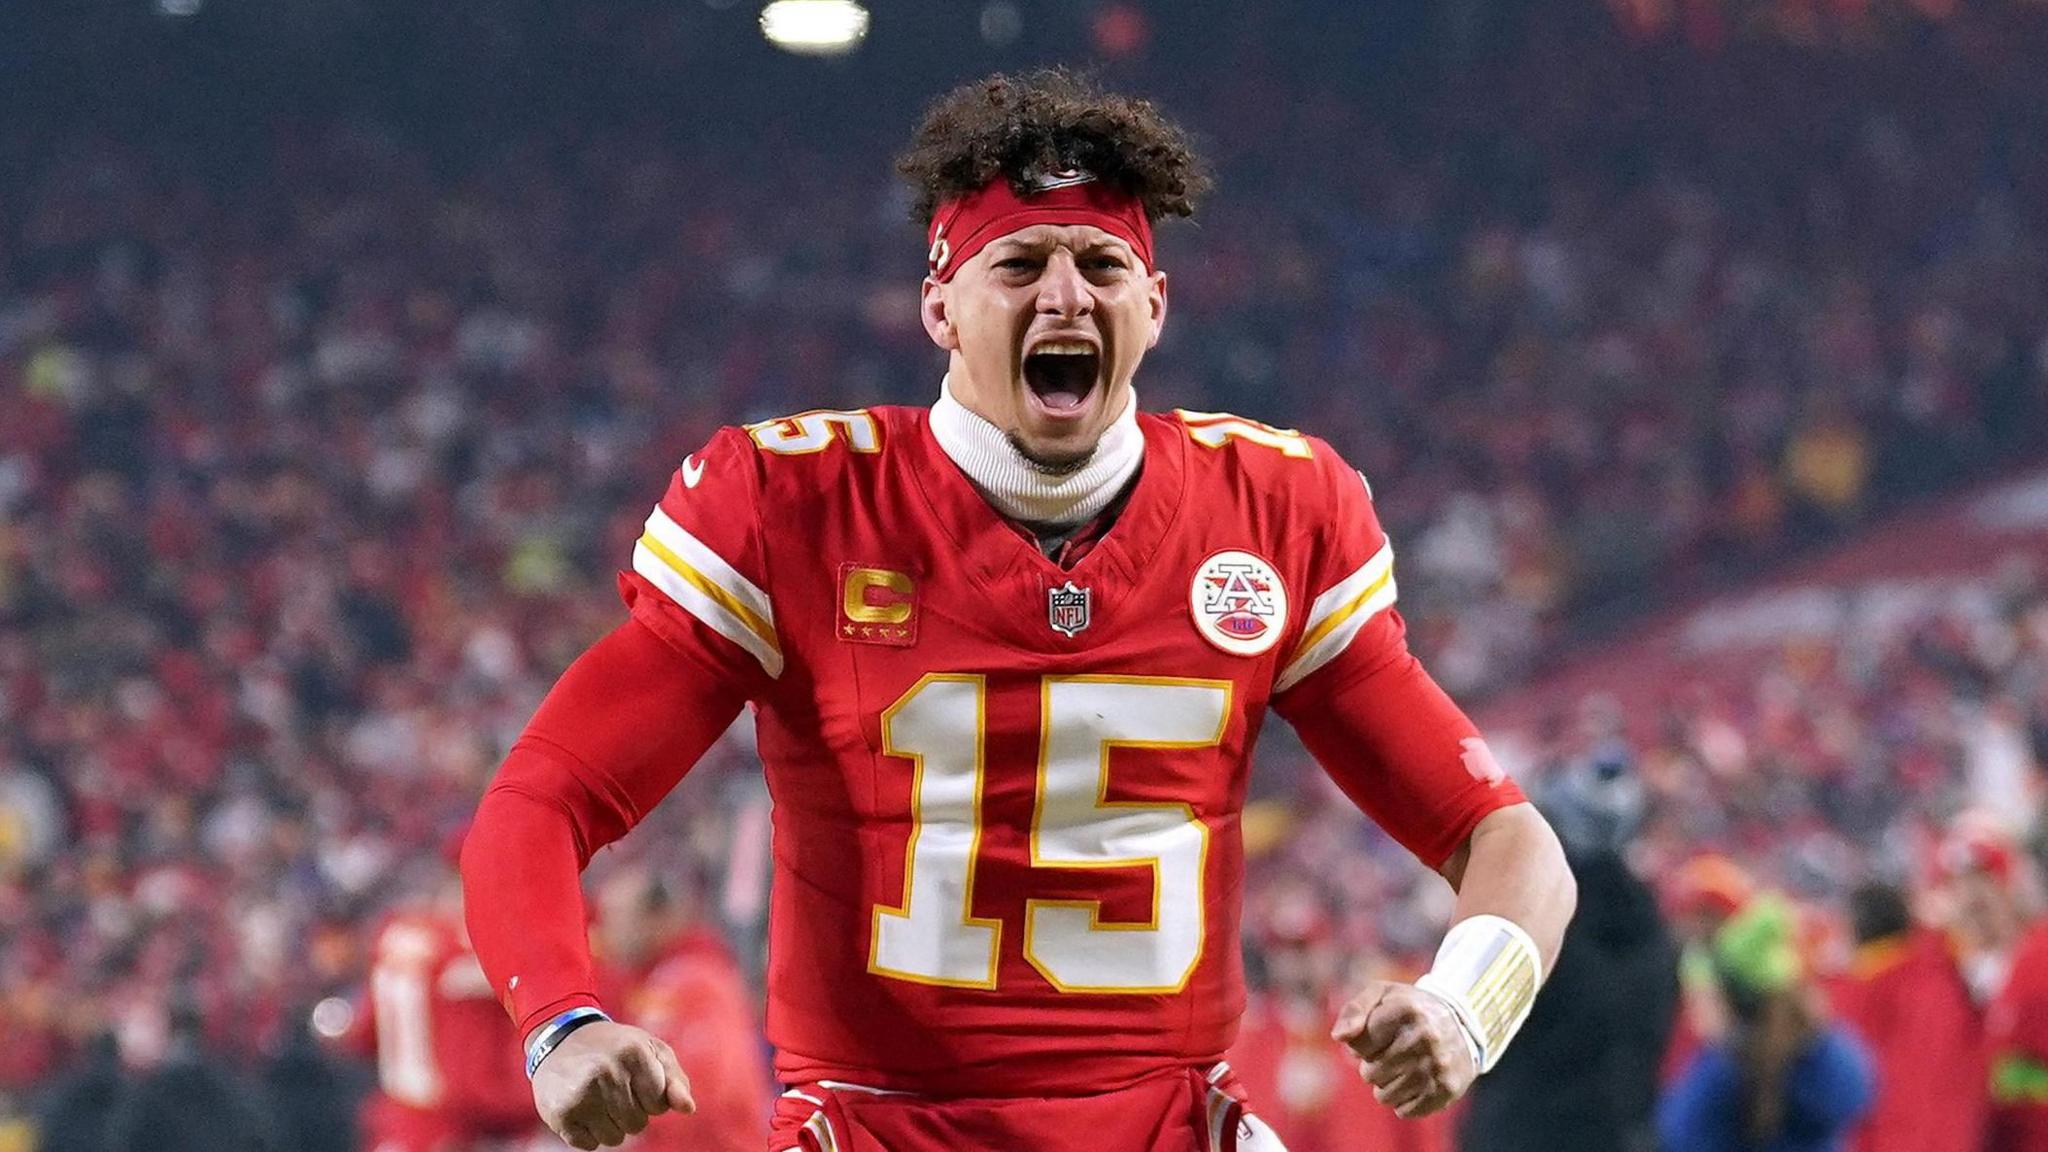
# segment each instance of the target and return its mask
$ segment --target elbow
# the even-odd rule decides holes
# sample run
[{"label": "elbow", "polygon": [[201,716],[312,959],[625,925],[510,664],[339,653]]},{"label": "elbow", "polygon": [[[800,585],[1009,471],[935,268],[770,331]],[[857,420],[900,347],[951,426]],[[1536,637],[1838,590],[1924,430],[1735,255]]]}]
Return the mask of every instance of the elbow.
[{"label": "elbow", "polygon": [[495,788],[487,790],[462,837],[456,863],[467,906],[475,900],[479,891],[487,889],[499,870],[498,865],[501,853],[498,846],[506,835],[506,813]]},{"label": "elbow", "polygon": [[1533,804],[1523,803],[1504,810],[1492,816],[1511,822],[1512,847],[1510,854],[1536,883],[1546,898],[1544,902],[1552,912],[1560,935],[1577,909],[1578,885],[1561,841],[1549,822]]},{"label": "elbow", "polygon": [[[1567,926],[1575,914],[1578,906],[1579,891],[1576,876],[1571,867],[1560,840],[1545,820],[1542,826],[1549,848],[1550,868],[1554,878],[1553,885],[1559,910],[1558,916],[1560,933]],[[1537,820],[1543,820],[1539,813]]]},{"label": "elbow", "polygon": [[456,861],[457,871],[466,889],[487,870],[490,853],[486,846],[492,837],[488,792],[463,833]]},{"label": "elbow", "polygon": [[1542,894],[1541,903],[1548,914],[1543,918],[1553,960],[1561,948],[1565,933],[1578,908],[1579,892],[1577,880],[1560,839],[1545,817],[1532,805],[1522,807],[1523,832],[1527,846],[1524,857],[1538,878]]}]

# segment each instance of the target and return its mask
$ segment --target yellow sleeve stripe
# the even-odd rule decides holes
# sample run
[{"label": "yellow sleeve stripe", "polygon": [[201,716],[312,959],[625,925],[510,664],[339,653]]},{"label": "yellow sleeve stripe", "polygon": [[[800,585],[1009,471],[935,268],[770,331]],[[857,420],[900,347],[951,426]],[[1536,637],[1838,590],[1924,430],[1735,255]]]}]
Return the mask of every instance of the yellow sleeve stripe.
[{"label": "yellow sleeve stripe", "polygon": [[1369,620],[1397,601],[1397,586],[1393,576],[1393,552],[1388,542],[1371,558],[1343,580],[1317,597],[1310,609],[1308,619],[1294,653],[1275,681],[1274,692],[1288,689],[1340,654]]},{"label": "yellow sleeve stripe", "polygon": [[652,583],[679,606],[753,655],[771,677],[778,677],[784,664],[768,595],[656,507],[634,551],[634,570]]},{"label": "yellow sleeve stripe", "polygon": [[810,1134],[823,1152],[839,1152],[839,1146],[836,1139],[836,1134],[823,1110],[815,1113],[801,1126],[803,1130]]}]

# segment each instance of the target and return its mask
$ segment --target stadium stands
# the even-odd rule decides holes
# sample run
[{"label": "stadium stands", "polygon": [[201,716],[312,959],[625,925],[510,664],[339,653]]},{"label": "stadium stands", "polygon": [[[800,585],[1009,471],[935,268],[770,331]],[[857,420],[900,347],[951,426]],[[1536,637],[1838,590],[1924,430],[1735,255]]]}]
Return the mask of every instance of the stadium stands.
[{"label": "stadium stands", "polygon": [[[893,137],[848,117],[842,144],[777,147],[597,121],[498,134],[449,165],[447,141],[336,105],[257,144],[26,132],[3,143],[27,177],[0,191],[0,930],[0,1088],[32,1094],[106,1028],[140,1061],[163,1044],[169,988],[196,995],[218,1043],[252,1059],[316,1000],[361,979],[362,930],[461,823],[509,741],[559,669],[619,612],[610,584],[667,472],[716,425],[814,406],[925,401],[940,367],[912,313],[920,247],[884,170]],[[1954,542],[1988,508],[2038,509],[2039,488],[1982,489],[1975,503],[1917,503],[2042,449],[2048,419],[2048,169],[2014,141],[2040,132],[2042,81],[2007,61],[1943,48],[1878,94],[1858,83],[1890,57],[1642,56],[1560,71],[1556,36],[1488,66],[1495,84],[1441,85],[1402,107],[1326,97],[1342,68],[1289,70],[1255,34],[1210,67],[1132,66],[1216,142],[1223,185],[1201,226],[1164,236],[1175,296],[1169,337],[1139,380],[1147,406],[1227,409],[1326,435],[1370,476],[1397,547],[1414,646],[1455,693],[1496,696],[1531,777],[1621,741],[1653,796],[1646,850],[1666,862],[1707,844],[1743,852],[1803,895],[1829,899],[1868,873],[1909,867],[1912,833],[1969,801],[2012,804],[2048,757],[2048,544],[2021,541],[2036,566],[1985,567]],[[1260,866],[1256,892],[1321,891],[1345,946],[1407,958],[1433,945],[1447,900],[1280,745],[1266,768],[1294,830]],[[661,812],[690,852],[716,857],[748,752],[737,737],[686,785],[704,804]],[[1728,603],[1701,599],[1904,508],[1908,526],[1796,573],[1827,588]],[[1594,638],[1652,608],[1700,606],[1616,663]],[[1962,574],[1869,595],[1844,584],[1910,574],[1931,553],[1967,562]],[[1588,653],[1563,694],[1516,697],[1572,653]],[[1578,699],[1617,681],[1647,693],[1609,708]]]}]

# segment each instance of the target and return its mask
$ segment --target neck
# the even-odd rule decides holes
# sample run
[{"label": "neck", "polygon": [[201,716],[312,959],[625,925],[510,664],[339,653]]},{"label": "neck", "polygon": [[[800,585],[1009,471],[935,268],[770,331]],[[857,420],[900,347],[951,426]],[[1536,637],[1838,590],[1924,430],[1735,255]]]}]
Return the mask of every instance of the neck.
[{"label": "neck", "polygon": [[1102,436],[1089,460],[1076,470],[1056,475],[1047,473],[1020,454],[1003,431],[956,400],[948,383],[942,383],[941,397],[931,411],[931,427],[938,444],[1001,514],[1029,525],[1058,528],[1082,525],[1108,506],[1137,471],[1143,456],[1143,436],[1137,422],[1135,395],[1126,396],[1124,410]]}]

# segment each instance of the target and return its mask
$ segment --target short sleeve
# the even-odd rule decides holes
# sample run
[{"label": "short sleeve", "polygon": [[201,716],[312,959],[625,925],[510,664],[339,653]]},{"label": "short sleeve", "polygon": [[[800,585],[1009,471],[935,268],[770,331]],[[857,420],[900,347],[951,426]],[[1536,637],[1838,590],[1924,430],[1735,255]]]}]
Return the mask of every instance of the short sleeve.
[{"label": "short sleeve", "polygon": [[725,427],[703,449],[686,457],[648,518],[633,549],[631,570],[621,576],[621,592],[634,616],[654,630],[666,642],[710,666],[746,679],[779,678],[785,662],[770,595],[766,553],[760,528],[760,478],[757,453],[744,431]]},{"label": "short sleeve", "polygon": [[1370,489],[1362,474],[1348,466],[1326,442],[1312,439],[1319,510],[1309,528],[1306,587],[1313,596],[1296,640],[1275,676],[1274,692],[1286,692],[1312,677],[1341,679],[1368,672],[1405,651],[1405,627],[1395,607],[1397,591],[1393,567],[1393,550],[1374,510]]}]

